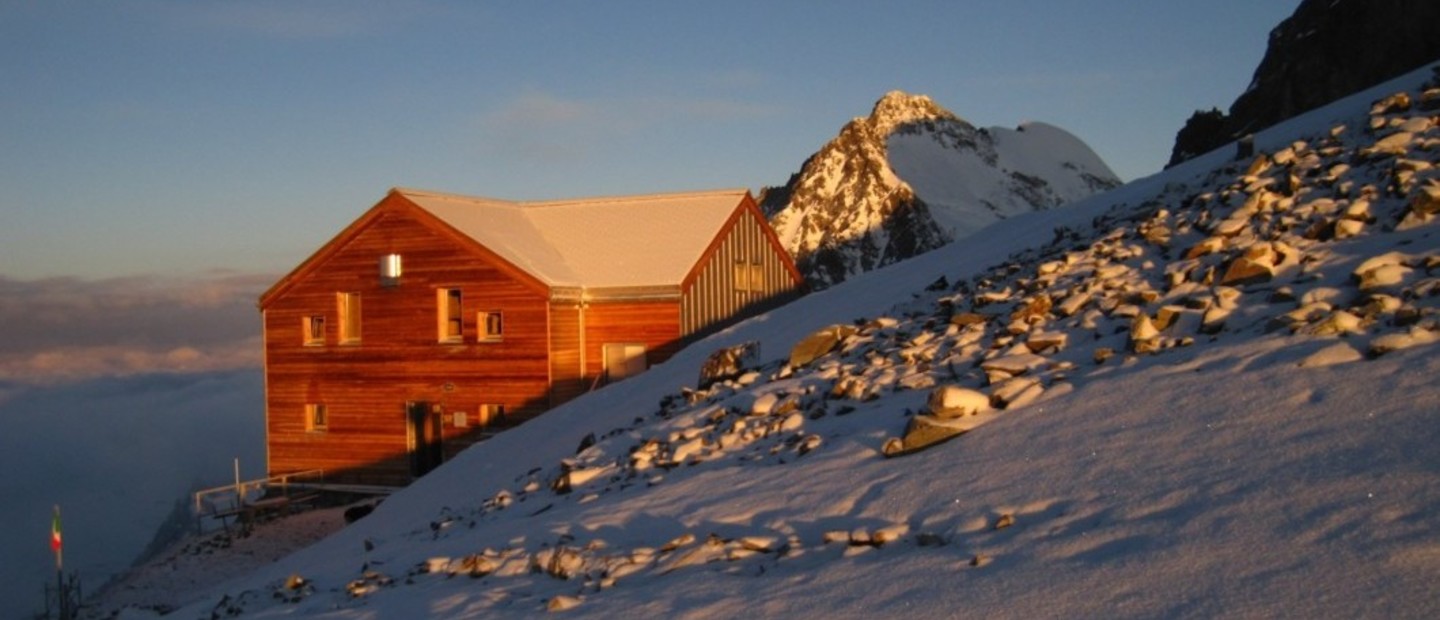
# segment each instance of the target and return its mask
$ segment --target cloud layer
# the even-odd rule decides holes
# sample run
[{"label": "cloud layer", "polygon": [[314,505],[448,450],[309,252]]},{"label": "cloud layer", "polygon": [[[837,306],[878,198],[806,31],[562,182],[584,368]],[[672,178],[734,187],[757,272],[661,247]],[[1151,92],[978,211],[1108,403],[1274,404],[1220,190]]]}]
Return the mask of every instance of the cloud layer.
[{"label": "cloud layer", "polygon": [[220,274],[203,278],[170,279],[139,277],[93,280],[69,278],[18,280],[0,276],[0,379],[33,385],[155,372],[201,372],[259,367],[261,355],[259,314],[255,307],[256,298],[276,278],[268,275]]}]

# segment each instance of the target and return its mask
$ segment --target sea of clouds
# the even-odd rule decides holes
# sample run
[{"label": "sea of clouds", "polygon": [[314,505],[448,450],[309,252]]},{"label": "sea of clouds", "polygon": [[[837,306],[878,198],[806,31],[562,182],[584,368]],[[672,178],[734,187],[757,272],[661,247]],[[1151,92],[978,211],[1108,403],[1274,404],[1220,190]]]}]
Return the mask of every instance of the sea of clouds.
[{"label": "sea of clouds", "polygon": [[134,277],[97,280],[58,278],[19,280],[0,276],[0,428],[0,558],[0,618],[26,618],[42,605],[42,586],[55,580],[55,567],[48,540],[53,506],[61,506],[65,570],[79,575],[87,591],[93,591],[143,553],[158,529],[194,489],[229,482],[238,458],[244,478],[264,475],[264,423],[258,297],[276,278],[262,275],[213,274],[186,278]]}]

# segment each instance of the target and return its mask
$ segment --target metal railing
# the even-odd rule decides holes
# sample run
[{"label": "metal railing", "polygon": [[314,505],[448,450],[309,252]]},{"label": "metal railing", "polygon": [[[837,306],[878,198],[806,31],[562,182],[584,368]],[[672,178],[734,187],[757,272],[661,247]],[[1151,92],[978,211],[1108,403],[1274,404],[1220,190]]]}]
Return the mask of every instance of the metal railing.
[{"label": "metal railing", "polygon": [[[279,489],[281,496],[289,496],[291,483],[300,484],[304,481],[323,481],[324,473],[322,469],[314,469],[245,481],[237,480],[235,483],[196,491],[193,495],[195,516],[199,518],[214,516],[220,512],[237,510],[243,507],[252,493],[258,496],[272,489]],[[230,506],[222,506],[225,496],[230,499]]]}]

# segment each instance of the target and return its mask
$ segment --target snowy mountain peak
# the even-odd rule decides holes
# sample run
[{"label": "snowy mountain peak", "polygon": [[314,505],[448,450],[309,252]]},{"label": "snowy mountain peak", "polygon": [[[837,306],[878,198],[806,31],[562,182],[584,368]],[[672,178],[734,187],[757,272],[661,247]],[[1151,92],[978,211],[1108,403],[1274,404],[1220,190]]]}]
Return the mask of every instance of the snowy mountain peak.
[{"label": "snowy mountain peak", "polygon": [[973,130],[973,127],[948,110],[935,103],[930,97],[922,94],[911,94],[896,89],[887,93],[876,102],[869,117],[865,120],[878,136],[887,136],[908,125],[920,123],[932,123],[936,121],[946,121],[958,123]]},{"label": "snowy mountain peak", "polygon": [[1035,122],[1013,129],[978,129],[926,96],[891,90],[876,102],[869,117],[857,117],[845,125],[837,136],[811,157],[784,187],[767,190],[761,204],[779,235],[814,288],[824,288],[857,274],[923,253],[970,234],[1002,218],[1022,212],[1051,208],[1120,185],[1117,177],[1082,141],[1059,128]]}]

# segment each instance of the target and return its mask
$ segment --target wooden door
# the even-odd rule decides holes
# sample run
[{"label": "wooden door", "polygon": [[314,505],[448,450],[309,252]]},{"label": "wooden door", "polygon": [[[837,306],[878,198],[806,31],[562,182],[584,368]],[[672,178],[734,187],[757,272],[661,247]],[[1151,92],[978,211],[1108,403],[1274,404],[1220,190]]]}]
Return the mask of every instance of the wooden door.
[{"label": "wooden door", "polygon": [[604,344],[604,354],[606,377],[609,381],[617,381],[642,372],[647,369],[646,356],[646,347],[642,344]]},{"label": "wooden door", "polygon": [[431,404],[426,401],[412,401],[406,404],[408,446],[412,477],[419,477],[439,466],[443,459],[442,428],[439,412],[433,410]]}]

